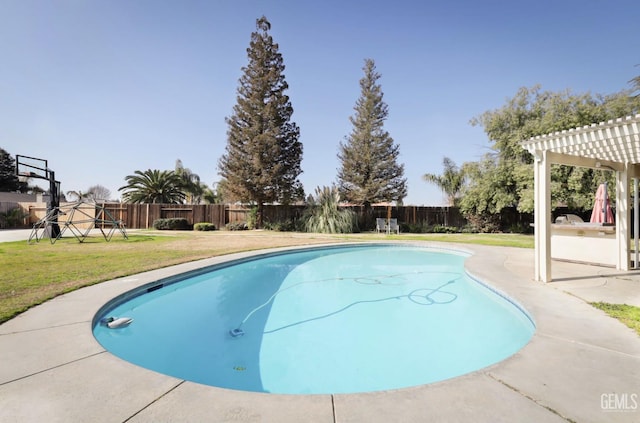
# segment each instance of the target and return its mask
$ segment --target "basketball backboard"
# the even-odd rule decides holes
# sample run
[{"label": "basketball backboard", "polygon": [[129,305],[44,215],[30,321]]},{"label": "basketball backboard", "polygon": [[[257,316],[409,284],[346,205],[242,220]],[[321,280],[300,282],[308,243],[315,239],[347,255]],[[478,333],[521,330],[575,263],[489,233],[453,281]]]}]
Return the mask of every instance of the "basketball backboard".
[{"label": "basketball backboard", "polygon": [[48,165],[46,160],[36,158],[27,156],[16,155],[16,173],[19,177],[30,178],[36,178],[50,180],[50,169],[48,169]]}]

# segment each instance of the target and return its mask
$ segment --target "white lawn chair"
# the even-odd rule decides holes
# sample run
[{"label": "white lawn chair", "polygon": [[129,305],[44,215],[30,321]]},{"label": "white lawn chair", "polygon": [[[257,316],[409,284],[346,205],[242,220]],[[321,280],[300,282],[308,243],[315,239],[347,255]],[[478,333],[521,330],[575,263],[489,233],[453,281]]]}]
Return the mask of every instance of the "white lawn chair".
[{"label": "white lawn chair", "polygon": [[376,230],[378,233],[382,232],[386,232],[387,228],[386,227],[386,219],[382,218],[376,218]]},{"label": "white lawn chair", "polygon": [[387,228],[387,232],[389,233],[396,232],[398,235],[400,228],[398,222],[396,218],[392,218],[390,219],[389,220],[389,224]]}]

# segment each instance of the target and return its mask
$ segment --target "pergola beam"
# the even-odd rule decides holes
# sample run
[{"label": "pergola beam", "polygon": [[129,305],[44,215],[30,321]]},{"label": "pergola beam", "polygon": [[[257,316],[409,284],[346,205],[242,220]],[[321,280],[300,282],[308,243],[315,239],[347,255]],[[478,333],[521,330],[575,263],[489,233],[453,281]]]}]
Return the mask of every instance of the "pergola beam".
[{"label": "pergola beam", "polygon": [[598,159],[582,157],[568,154],[559,153],[547,150],[547,158],[551,164],[560,164],[581,167],[596,168],[604,168],[609,170],[620,171],[624,170],[624,165],[622,163],[605,160],[598,160]]}]

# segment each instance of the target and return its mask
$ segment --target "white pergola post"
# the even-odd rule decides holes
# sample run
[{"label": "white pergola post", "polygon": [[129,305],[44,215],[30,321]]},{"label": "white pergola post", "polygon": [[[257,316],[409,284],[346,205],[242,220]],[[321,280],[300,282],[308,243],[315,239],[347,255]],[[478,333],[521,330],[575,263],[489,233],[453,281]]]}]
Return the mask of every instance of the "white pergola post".
[{"label": "white pergola post", "polygon": [[628,223],[630,219],[629,199],[630,199],[629,179],[628,164],[625,164],[622,170],[616,172],[616,218],[615,222],[616,228],[616,236],[618,247],[618,258],[617,269],[627,271],[629,270],[630,258],[630,252],[629,248],[630,240],[630,236]]},{"label": "white pergola post", "polygon": [[534,178],[535,182],[534,217],[535,257],[535,281],[548,282],[551,280],[551,232],[550,221],[551,217],[550,184],[550,163],[547,157],[547,150],[536,151],[534,155]]},{"label": "white pergola post", "polygon": [[639,260],[640,228],[639,222],[640,220],[640,212],[639,208],[640,202],[638,197],[639,193],[639,185],[640,179],[636,177],[633,178],[634,182],[634,215],[633,219],[634,225],[634,269],[640,268],[638,261]]}]

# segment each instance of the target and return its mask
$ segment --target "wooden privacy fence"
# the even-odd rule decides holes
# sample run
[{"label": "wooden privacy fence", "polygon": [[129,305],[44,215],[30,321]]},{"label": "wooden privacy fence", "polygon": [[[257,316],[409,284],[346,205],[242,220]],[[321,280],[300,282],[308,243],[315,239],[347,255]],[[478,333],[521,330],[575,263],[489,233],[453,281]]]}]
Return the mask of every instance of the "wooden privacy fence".
[{"label": "wooden privacy fence", "polygon": [[409,225],[423,224],[432,226],[437,225],[459,227],[463,227],[467,222],[456,207],[436,207],[414,206],[400,206],[396,207],[390,206],[373,206],[371,210],[371,216],[365,216],[365,212],[364,207],[351,207],[358,214],[361,225],[364,223],[363,228],[374,227],[375,218],[397,218],[399,223],[403,223]]},{"label": "wooden privacy fence", "polygon": [[[145,204],[105,203],[104,207],[115,219],[123,221],[128,229],[152,228],[154,220],[164,218],[184,218],[191,224],[202,222],[213,223],[218,228],[223,228],[230,223],[247,222],[251,208],[233,205],[213,204],[201,205]],[[387,217],[389,213],[401,223],[410,224],[444,225],[449,226],[463,226],[466,222],[456,207],[429,207],[407,206],[397,207],[375,206],[371,208],[371,216],[365,216],[365,207],[351,206],[350,208],[357,214],[363,230],[368,228],[367,222],[374,222],[377,217]],[[306,205],[264,205],[263,220],[267,222],[299,221],[303,215]]]},{"label": "wooden privacy fence", "polygon": [[[124,222],[126,228],[135,229],[143,229],[152,228],[155,220],[163,218],[185,218],[189,224],[204,222],[213,223],[219,230],[230,223],[246,222],[252,208],[235,205],[212,204],[202,205],[150,204],[104,203],[99,205],[116,220]],[[373,206],[367,216],[363,206],[349,206],[358,216],[360,229],[364,231],[373,230],[376,218],[396,218],[400,224],[433,226],[438,225],[462,228],[468,223],[457,207],[393,206]],[[283,206],[279,205],[265,205],[263,221],[272,223],[297,222],[303,217],[306,206],[302,205]],[[28,228],[46,213],[46,203],[9,202],[3,201],[0,205],[0,212],[5,212],[16,207],[21,207],[29,216],[21,227]],[[501,229],[507,231],[513,226],[528,227],[533,220],[532,214],[519,213],[514,208],[503,210],[500,217]],[[562,208],[558,208],[553,215],[567,211]]]},{"label": "wooden privacy fence", "polygon": [[[366,230],[375,228],[375,218],[397,218],[400,223],[411,225],[421,224],[463,227],[467,222],[457,208],[451,207],[397,206],[373,206],[370,210],[370,215],[366,217],[364,206],[347,206],[354,211],[358,217],[361,230]],[[301,218],[306,208],[304,205],[283,206],[279,205],[265,205],[263,218],[264,222],[281,222],[289,220],[294,222]],[[227,210],[227,223],[246,222],[251,209],[244,207],[232,207]]]},{"label": "wooden privacy fence", "polygon": [[[304,205],[291,205],[287,206],[279,205],[265,205],[263,209],[263,222],[284,222],[289,220],[294,222],[301,218],[306,208]],[[227,211],[227,223],[234,223],[247,222],[251,209],[251,208],[239,206],[228,206]]]},{"label": "wooden privacy fence", "polygon": [[115,219],[123,221],[126,227],[132,229],[147,229],[153,227],[153,222],[158,219],[171,218],[184,218],[192,225],[196,223],[205,222],[213,223],[218,228],[222,228],[226,225],[225,210],[225,205],[219,204],[195,205],[165,204],[138,204],[116,203],[106,203],[102,205],[109,214]]}]

